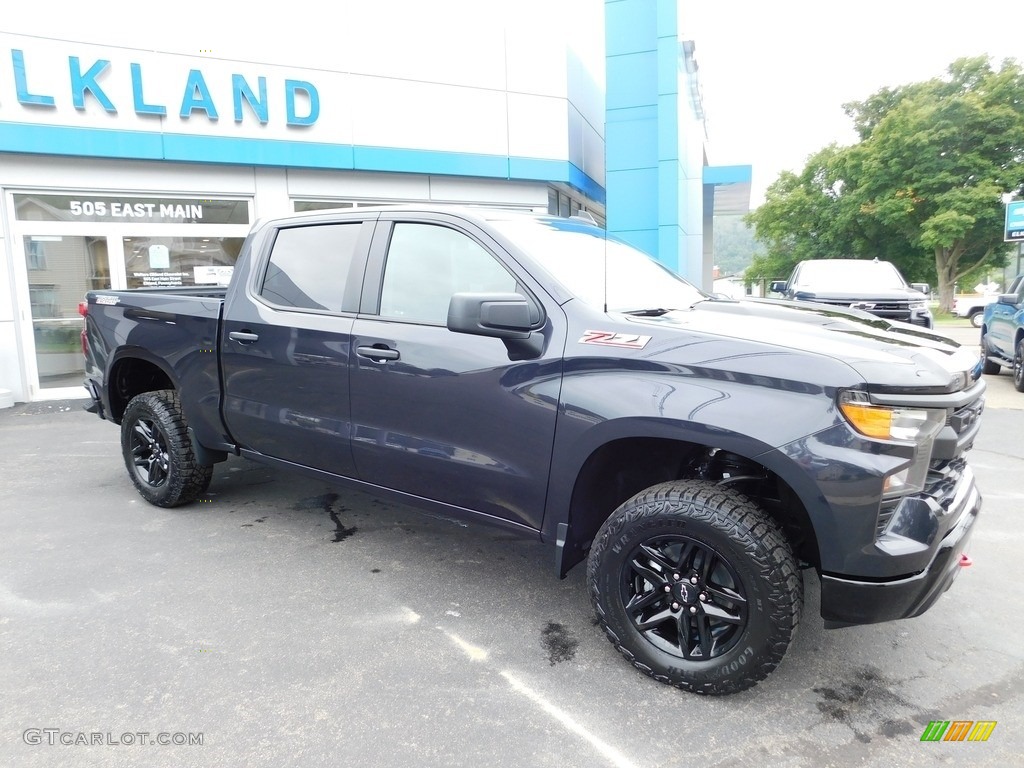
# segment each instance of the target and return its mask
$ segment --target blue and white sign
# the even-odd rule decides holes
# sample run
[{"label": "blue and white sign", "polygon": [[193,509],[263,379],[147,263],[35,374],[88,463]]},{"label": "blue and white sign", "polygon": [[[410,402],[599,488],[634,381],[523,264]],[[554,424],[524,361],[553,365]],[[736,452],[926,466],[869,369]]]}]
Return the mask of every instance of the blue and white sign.
[{"label": "blue and white sign", "polygon": [[[549,50],[537,43],[535,26],[497,27],[481,23],[480,34],[466,35],[463,26],[447,24],[431,4],[422,4],[420,26],[404,14],[401,34],[393,28],[390,4],[352,4],[372,7],[341,32],[332,24],[311,32],[308,17],[296,17],[291,25],[265,24],[261,45],[248,35],[225,39],[225,53],[179,45],[174,35],[139,19],[112,31],[96,30],[93,39],[146,40],[145,48],[73,40],[71,29],[45,36],[0,31],[0,153],[14,153],[450,175],[566,182],[602,199],[603,157],[603,106],[587,79],[566,74],[567,44],[555,34]],[[291,47],[281,51],[276,43],[287,38]]]},{"label": "blue and white sign", "polygon": [[1024,242],[1024,201],[1009,202],[1006,206],[1005,233],[1004,240],[1007,242]]}]

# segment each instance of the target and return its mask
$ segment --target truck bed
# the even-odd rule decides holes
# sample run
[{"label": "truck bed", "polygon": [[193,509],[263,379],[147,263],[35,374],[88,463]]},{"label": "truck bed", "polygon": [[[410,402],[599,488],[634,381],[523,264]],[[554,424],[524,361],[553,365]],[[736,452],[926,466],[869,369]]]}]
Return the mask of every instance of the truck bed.
[{"label": "truck bed", "polygon": [[221,389],[217,348],[226,287],[212,286],[90,291],[87,295],[89,323],[88,328],[87,380],[107,382],[111,398],[117,397],[118,382],[107,379],[118,359],[128,357],[151,362],[163,371],[171,388],[180,392],[181,396],[197,406],[190,416],[190,425],[203,445],[220,445],[228,439],[220,415]]}]

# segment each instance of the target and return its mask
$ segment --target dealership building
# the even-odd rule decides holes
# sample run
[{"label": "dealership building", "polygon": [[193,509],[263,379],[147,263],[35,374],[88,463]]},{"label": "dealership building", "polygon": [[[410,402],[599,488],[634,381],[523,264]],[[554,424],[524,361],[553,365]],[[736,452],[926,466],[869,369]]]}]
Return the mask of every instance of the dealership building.
[{"label": "dealership building", "polygon": [[247,233],[256,219],[324,208],[416,202],[500,207],[569,216],[585,210],[610,233],[647,251],[700,286],[710,288],[712,215],[744,211],[749,195],[750,167],[708,168],[694,45],[680,36],[676,2],[617,0],[587,5],[605,17],[604,45],[584,37],[571,18],[576,5],[566,2],[563,23],[537,24],[510,4],[505,14],[487,4],[441,1],[405,4],[398,20],[392,4],[351,4],[344,24],[309,25],[310,16],[275,19],[273,28],[247,30],[232,40],[202,38],[185,17],[156,29],[143,17],[83,32],[81,23],[40,5],[0,36],[0,403],[83,396],[79,304],[90,289],[224,284]]}]

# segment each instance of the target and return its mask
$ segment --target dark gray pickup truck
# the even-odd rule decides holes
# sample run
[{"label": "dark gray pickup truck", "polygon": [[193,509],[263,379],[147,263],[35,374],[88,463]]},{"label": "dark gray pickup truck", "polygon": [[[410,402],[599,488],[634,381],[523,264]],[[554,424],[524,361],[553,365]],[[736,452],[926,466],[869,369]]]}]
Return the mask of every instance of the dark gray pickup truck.
[{"label": "dark gray pickup truck", "polygon": [[499,211],[411,207],[322,212],[259,222],[246,241],[228,288],[89,292],[85,330],[91,410],[121,426],[122,457],[141,496],[165,508],[186,503],[206,492],[215,463],[239,455],[454,516],[496,524],[551,545],[558,576],[587,558],[587,584],[600,622],[611,641],[635,667],[655,679],[697,692],[719,694],[743,690],[769,674],[781,660],[799,621],[803,599],[802,567],[815,569],[821,581],[821,613],[829,628],[916,616],[930,607],[956,576],[982,502],[965,457],[979,428],[985,389],[979,356],[942,335],[869,315],[797,302],[724,300],[704,294],[649,258],[586,222]]}]

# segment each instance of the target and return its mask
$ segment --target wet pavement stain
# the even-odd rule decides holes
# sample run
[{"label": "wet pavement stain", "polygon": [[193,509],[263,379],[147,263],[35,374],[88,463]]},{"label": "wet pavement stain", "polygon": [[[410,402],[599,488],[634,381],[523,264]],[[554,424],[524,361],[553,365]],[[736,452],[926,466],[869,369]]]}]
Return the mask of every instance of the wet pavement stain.
[{"label": "wet pavement stain", "polygon": [[579,643],[562,624],[549,621],[542,633],[542,641],[548,653],[548,658],[552,667],[557,663],[572,660],[575,656]]},{"label": "wet pavement stain", "polygon": [[[907,701],[893,690],[894,683],[883,678],[874,670],[866,668],[854,672],[855,681],[841,682],[833,687],[819,687],[812,689],[822,698],[816,704],[818,710],[829,719],[843,723],[853,728],[855,738],[862,743],[870,743],[874,736],[867,731],[874,729],[874,735],[889,739],[920,732],[920,728],[913,723],[927,723],[929,719],[937,719]],[[905,710],[906,716],[902,719],[891,715],[892,709]],[[882,724],[876,726],[880,719]]]},{"label": "wet pavement stain", "polygon": [[358,531],[357,526],[345,527],[339,516],[339,512],[345,512],[349,511],[344,505],[340,505],[335,509],[334,504],[339,498],[338,494],[333,492],[303,499],[293,504],[293,509],[300,511],[309,511],[318,510],[327,512],[335,527],[333,543],[344,541]]},{"label": "wet pavement stain", "polygon": [[336,543],[343,541],[357,532],[357,526],[345,527],[338,515],[338,511],[348,511],[343,505],[339,505],[339,510],[335,510],[333,504],[338,499],[338,495],[334,493],[330,493],[323,496],[323,510],[328,512],[330,518],[336,527],[334,534],[333,542]]},{"label": "wet pavement stain", "polygon": [[906,721],[892,720],[885,720],[879,729],[879,734],[886,737],[891,738],[902,735],[906,735],[919,732],[921,728],[917,728],[911,723]]}]

